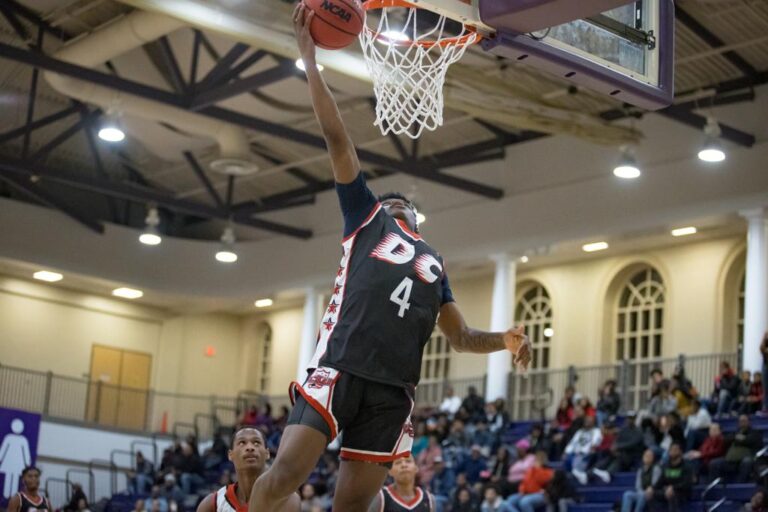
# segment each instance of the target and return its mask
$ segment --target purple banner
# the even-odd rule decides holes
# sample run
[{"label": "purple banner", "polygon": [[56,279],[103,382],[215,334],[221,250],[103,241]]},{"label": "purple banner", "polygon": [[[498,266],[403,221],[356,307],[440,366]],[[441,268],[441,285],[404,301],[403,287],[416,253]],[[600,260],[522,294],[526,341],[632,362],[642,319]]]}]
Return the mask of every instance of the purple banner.
[{"label": "purple banner", "polygon": [[8,499],[19,490],[21,472],[26,466],[33,465],[36,461],[41,415],[18,410],[0,408],[0,488],[2,492],[0,496],[0,508],[7,509]]}]

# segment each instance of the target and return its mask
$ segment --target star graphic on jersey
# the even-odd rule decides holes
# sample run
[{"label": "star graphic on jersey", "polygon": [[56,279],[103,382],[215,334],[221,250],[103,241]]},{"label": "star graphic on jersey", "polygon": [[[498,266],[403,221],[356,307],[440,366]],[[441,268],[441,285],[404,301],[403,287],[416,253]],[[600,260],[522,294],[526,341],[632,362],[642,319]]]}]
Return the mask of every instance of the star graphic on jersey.
[{"label": "star graphic on jersey", "polygon": [[341,286],[342,285],[336,284],[333,289],[333,295],[336,295],[340,292]]},{"label": "star graphic on jersey", "polygon": [[331,319],[329,319],[325,321],[324,320],[323,325],[324,325],[326,330],[328,331],[332,330],[334,323]]},{"label": "star graphic on jersey", "polygon": [[338,304],[334,302],[336,301],[334,300],[332,300],[328,307],[328,312],[332,314],[336,313],[336,312],[338,308]]}]

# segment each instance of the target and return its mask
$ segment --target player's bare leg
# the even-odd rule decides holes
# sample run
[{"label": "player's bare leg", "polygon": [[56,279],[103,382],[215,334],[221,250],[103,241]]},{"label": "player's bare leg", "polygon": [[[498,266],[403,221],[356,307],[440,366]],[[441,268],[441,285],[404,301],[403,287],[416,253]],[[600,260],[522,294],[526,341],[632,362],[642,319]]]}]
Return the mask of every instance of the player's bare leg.
[{"label": "player's bare leg", "polygon": [[366,511],[385,481],[388,471],[386,467],[376,464],[358,461],[342,460],[340,466],[332,510],[337,511]]},{"label": "player's bare leg", "polygon": [[276,458],[270,469],[254,483],[249,502],[249,512],[298,512],[295,502],[291,504],[290,499],[299,487],[308,478],[328,444],[328,438],[322,433],[310,427],[302,425],[289,425],[285,429]]}]

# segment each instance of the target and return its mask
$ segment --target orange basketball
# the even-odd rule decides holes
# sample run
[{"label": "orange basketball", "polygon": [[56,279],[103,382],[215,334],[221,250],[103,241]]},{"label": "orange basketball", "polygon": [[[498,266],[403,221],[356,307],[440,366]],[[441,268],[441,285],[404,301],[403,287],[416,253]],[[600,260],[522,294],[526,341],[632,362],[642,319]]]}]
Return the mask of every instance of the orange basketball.
[{"label": "orange basketball", "polygon": [[325,49],[334,50],[346,47],[353,43],[362,30],[364,25],[365,13],[359,0],[304,0],[305,5],[316,13],[309,30],[317,46]]}]

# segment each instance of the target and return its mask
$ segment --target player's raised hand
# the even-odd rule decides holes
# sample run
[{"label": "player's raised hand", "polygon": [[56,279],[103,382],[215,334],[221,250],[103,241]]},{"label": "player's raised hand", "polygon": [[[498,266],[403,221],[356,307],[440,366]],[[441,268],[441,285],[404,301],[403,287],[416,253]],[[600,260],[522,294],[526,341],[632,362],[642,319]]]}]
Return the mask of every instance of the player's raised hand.
[{"label": "player's raised hand", "polygon": [[531,346],[523,326],[518,326],[507,331],[504,335],[504,341],[507,348],[513,355],[513,362],[518,369],[522,371],[527,370],[531,360]]},{"label": "player's raised hand", "polygon": [[315,65],[315,44],[310,32],[310,26],[315,13],[311,9],[307,8],[304,2],[299,2],[296,7],[293,13],[293,17],[294,29],[301,57],[306,67]]}]

